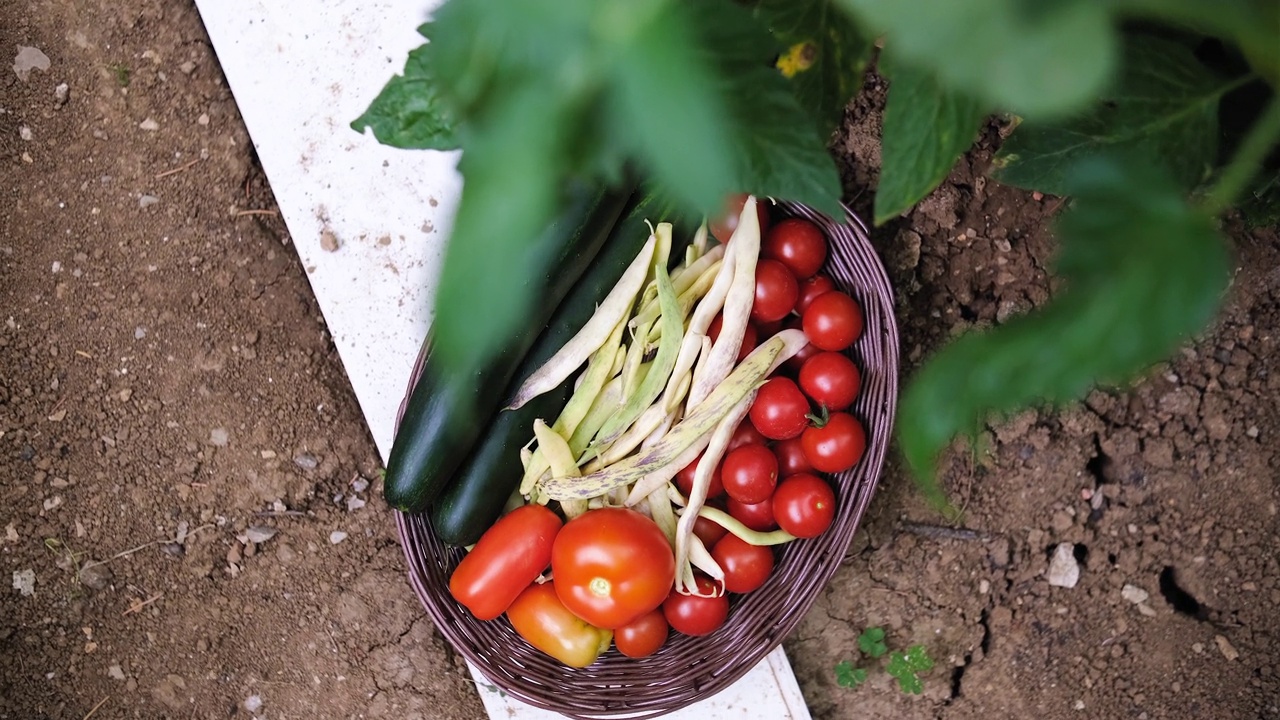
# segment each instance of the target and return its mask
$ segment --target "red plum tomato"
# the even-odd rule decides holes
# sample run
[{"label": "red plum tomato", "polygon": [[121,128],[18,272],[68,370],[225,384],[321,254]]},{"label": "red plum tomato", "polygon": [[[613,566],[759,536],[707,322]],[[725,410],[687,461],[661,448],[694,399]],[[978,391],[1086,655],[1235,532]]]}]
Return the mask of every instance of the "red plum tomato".
[{"label": "red plum tomato", "polygon": [[478,620],[492,620],[503,614],[511,604],[546,568],[551,561],[553,544],[562,523],[558,515],[543,505],[531,504],[516,509],[501,518],[482,535],[471,552],[464,556],[450,578],[449,591],[457,601],[468,608]]}]

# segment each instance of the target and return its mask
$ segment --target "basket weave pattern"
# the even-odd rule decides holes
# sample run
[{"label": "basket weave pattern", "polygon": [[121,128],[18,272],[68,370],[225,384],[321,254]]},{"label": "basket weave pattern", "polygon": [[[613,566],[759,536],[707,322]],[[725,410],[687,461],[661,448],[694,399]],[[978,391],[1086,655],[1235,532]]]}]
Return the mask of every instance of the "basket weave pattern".
[{"label": "basket weave pattern", "polygon": [[[833,476],[839,508],[830,529],[815,539],[794,541],[780,547],[774,571],[764,586],[748,594],[731,596],[732,608],[727,623],[708,636],[694,638],[675,633],[655,655],[640,660],[630,659],[611,649],[589,668],[572,669],[539,652],[517,635],[504,617],[486,623],[477,620],[448,594],[448,579],[464,552],[446,545],[433,534],[428,514],[395,514],[412,584],[438,631],[495,686],[528,704],[584,720],[620,716],[650,718],[669,713],[715,694],[741,677],[783,641],[796,627],[839,566],[878,482],[892,430],[898,387],[898,334],[893,315],[892,289],[867,236],[866,226],[848,209],[842,223],[793,202],[779,202],[771,206],[772,217],[801,216],[819,224],[831,241],[825,273],[863,305],[865,334],[847,351],[862,371],[862,391],[850,411],[866,425],[868,443],[866,454],[853,469]],[[424,352],[413,371],[409,392],[420,375]]]}]

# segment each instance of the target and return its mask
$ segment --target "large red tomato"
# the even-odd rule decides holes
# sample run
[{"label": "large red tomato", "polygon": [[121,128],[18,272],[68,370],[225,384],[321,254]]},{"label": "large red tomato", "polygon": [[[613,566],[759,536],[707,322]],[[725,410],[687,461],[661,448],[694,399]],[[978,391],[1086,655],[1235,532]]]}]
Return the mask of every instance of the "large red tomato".
[{"label": "large red tomato", "polygon": [[558,596],[568,609],[595,627],[613,629],[623,626],[659,606],[671,591],[675,576],[674,555],[665,535],[655,522],[635,511],[624,508],[602,508],[589,511],[565,524],[556,537],[552,550],[551,565]]}]

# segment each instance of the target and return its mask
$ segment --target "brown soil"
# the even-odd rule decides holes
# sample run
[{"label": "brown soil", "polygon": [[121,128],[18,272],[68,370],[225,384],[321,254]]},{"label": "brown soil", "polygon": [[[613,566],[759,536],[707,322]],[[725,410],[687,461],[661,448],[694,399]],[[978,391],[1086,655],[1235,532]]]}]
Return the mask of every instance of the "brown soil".
[{"label": "brown soil", "polygon": [[[409,588],[391,517],[377,493],[378,458],[283,224],[274,216],[238,214],[275,205],[194,7],[151,0],[53,4],[29,0],[0,6],[0,193],[0,718],[250,717],[245,700],[257,696],[267,717],[479,718],[484,714],[464,665],[424,618]],[[1062,413],[1030,412],[988,430],[982,453],[954,453],[947,470],[948,486],[967,508],[960,537],[950,537],[893,461],[846,564],[786,648],[816,718],[1280,718],[1280,493],[1275,436],[1280,403],[1280,278],[1276,232],[1232,229],[1241,268],[1221,321],[1204,337],[1129,393],[1099,393]],[[873,233],[898,291],[906,374],[954,332],[999,321],[1047,300],[1053,245],[1045,225],[1059,203],[987,182],[982,173],[999,136],[994,126],[978,149],[914,213]],[[922,642],[938,661],[920,697],[900,694],[882,672],[856,691],[836,686],[833,666],[854,656],[857,635],[867,625],[885,626],[891,648]],[[876,138],[882,92],[874,86],[853,104],[838,149],[851,202],[866,213],[879,162]],[[1075,589],[1050,587],[1043,576],[1053,546],[1073,542],[1084,569]],[[22,81],[7,66],[20,45],[40,47],[52,65]],[[1127,583],[1150,594],[1142,606],[1121,597]],[[54,100],[60,82],[70,89],[65,106]],[[34,575],[33,596],[16,588]]]}]

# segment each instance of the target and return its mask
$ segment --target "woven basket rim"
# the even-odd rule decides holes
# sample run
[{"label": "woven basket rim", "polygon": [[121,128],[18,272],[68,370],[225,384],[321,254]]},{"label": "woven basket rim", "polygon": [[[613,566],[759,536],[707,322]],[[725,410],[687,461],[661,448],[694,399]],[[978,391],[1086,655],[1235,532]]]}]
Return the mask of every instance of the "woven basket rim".
[{"label": "woven basket rim", "polygon": [[[780,550],[773,574],[762,588],[746,595],[732,596],[729,621],[712,635],[694,638],[675,633],[657,654],[641,660],[628,659],[611,649],[589,668],[574,671],[538,652],[515,634],[505,617],[489,622],[477,621],[448,594],[448,577],[462,550],[446,547],[432,532],[428,514],[394,513],[413,588],[440,634],[488,680],[508,694],[533,706],[584,720],[613,717],[651,718],[670,713],[718,693],[744,675],[793,632],[839,566],[879,483],[894,421],[898,389],[899,349],[892,288],[862,220],[845,204],[842,222],[794,201],[772,202],[774,220],[797,216],[812,220],[824,228],[832,248],[823,271],[861,302],[865,320],[864,334],[848,352],[862,371],[863,388],[851,411],[866,425],[868,442],[865,456],[852,470],[833,476],[840,504],[833,525],[819,538],[790,542]],[[425,359],[425,346],[417,361],[397,416],[397,427]]]}]

